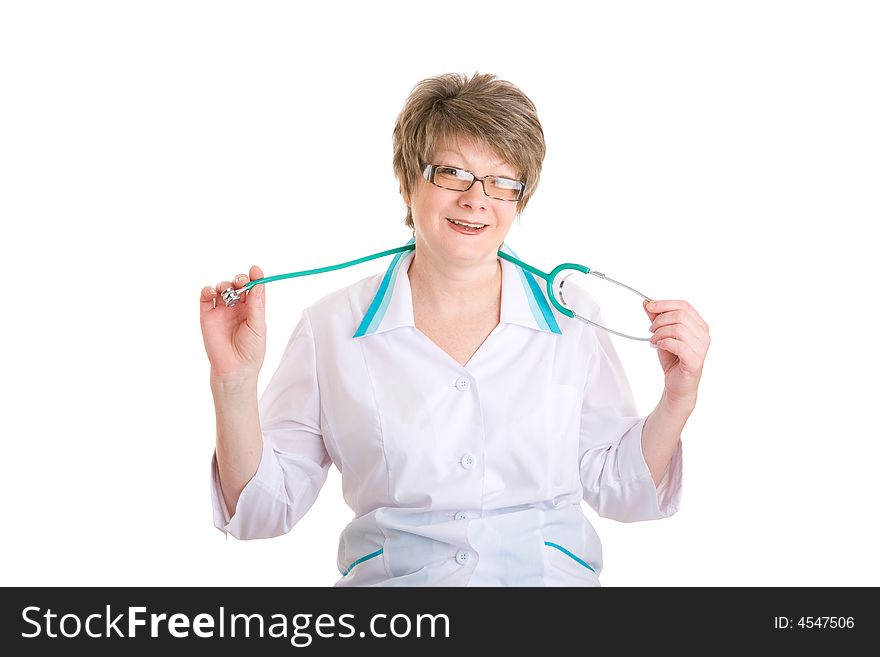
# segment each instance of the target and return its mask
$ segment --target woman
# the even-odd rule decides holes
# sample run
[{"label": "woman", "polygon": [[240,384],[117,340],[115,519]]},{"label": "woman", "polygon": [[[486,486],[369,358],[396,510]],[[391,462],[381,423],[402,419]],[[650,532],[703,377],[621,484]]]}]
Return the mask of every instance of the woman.
[{"label": "woman", "polygon": [[[693,408],[709,338],[707,325],[685,301],[660,301],[647,312],[665,376],[665,390],[652,414],[638,418],[630,388],[608,334],[555,312],[529,274],[497,256],[514,219],[535,191],[545,151],[543,133],[532,103],[516,86],[489,75],[445,75],[420,82],[409,97],[394,129],[394,166],[408,210],[406,224],[414,230],[415,251],[398,254],[386,270],[328,296],[306,309],[263,396],[257,401],[257,379],[265,351],[265,285],[254,286],[243,304],[229,308],[215,300],[227,281],[201,291],[201,320],[217,417],[217,445],[211,472],[215,526],[241,539],[273,537],[288,532],[314,502],[332,462],[341,470],[345,499],[356,515],[339,540],[339,585],[598,586],[602,562],[600,541],[579,505],[583,498],[602,516],[628,521],[662,518],[677,512],[681,483],[681,431]],[[233,282],[236,289],[264,275],[256,265]]]}]

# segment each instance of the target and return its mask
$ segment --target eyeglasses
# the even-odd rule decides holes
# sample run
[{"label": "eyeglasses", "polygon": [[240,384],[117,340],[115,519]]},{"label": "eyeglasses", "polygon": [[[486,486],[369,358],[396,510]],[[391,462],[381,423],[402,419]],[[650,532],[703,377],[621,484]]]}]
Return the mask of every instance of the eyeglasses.
[{"label": "eyeglasses", "polygon": [[519,180],[491,175],[482,177],[478,177],[472,172],[452,166],[428,164],[423,166],[423,176],[429,182],[441,188],[462,192],[469,190],[476,181],[481,181],[484,193],[491,198],[508,201],[518,201],[522,199],[525,187],[525,182]]}]

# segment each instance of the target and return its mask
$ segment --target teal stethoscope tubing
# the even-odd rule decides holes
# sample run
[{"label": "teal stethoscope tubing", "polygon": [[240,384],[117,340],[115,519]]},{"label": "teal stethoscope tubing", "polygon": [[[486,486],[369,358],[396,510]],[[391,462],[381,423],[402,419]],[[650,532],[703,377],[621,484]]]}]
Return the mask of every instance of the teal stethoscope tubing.
[{"label": "teal stethoscope tubing", "polygon": [[[636,337],[615,331],[583,317],[561,304],[553,290],[554,279],[563,271],[570,270],[595,275],[607,281],[621,286],[650,301],[652,300],[640,292],[601,273],[579,264],[571,263],[564,263],[557,266],[548,274],[510,255],[499,250],[496,255],[543,279],[546,284],[548,298],[561,314],[571,318],[575,318],[617,335],[639,341],[649,341],[650,337]],[[230,288],[224,291],[223,296],[227,306],[236,304],[242,291],[248,292],[254,286],[278,280],[318,274],[354,266],[375,259],[416,249],[413,243],[335,265],[257,279],[236,290]],[[564,278],[560,286],[560,295],[564,284]]]}]

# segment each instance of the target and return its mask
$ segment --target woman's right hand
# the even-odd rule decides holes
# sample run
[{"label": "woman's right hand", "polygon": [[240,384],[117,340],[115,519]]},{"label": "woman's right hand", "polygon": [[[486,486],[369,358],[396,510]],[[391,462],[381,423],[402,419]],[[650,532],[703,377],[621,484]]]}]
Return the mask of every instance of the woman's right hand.
[{"label": "woman's right hand", "polygon": [[221,295],[222,291],[230,287],[240,289],[250,281],[263,278],[262,270],[255,265],[250,268],[249,275],[239,274],[233,282],[223,281],[212,287],[202,288],[200,300],[200,321],[204,344],[211,366],[211,380],[218,383],[256,380],[264,359],[266,346],[265,303],[265,284],[254,285],[235,306],[227,307]]}]

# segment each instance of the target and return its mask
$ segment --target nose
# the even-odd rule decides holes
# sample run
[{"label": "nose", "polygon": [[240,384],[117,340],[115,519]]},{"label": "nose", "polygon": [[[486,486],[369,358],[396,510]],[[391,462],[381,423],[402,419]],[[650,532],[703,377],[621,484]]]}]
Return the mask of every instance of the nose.
[{"label": "nose", "polygon": [[459,206],[475,211],[485,210],[489,198],[485,193],[481,181],[475,181],[469,190],[460,193],[459,202]]}]

